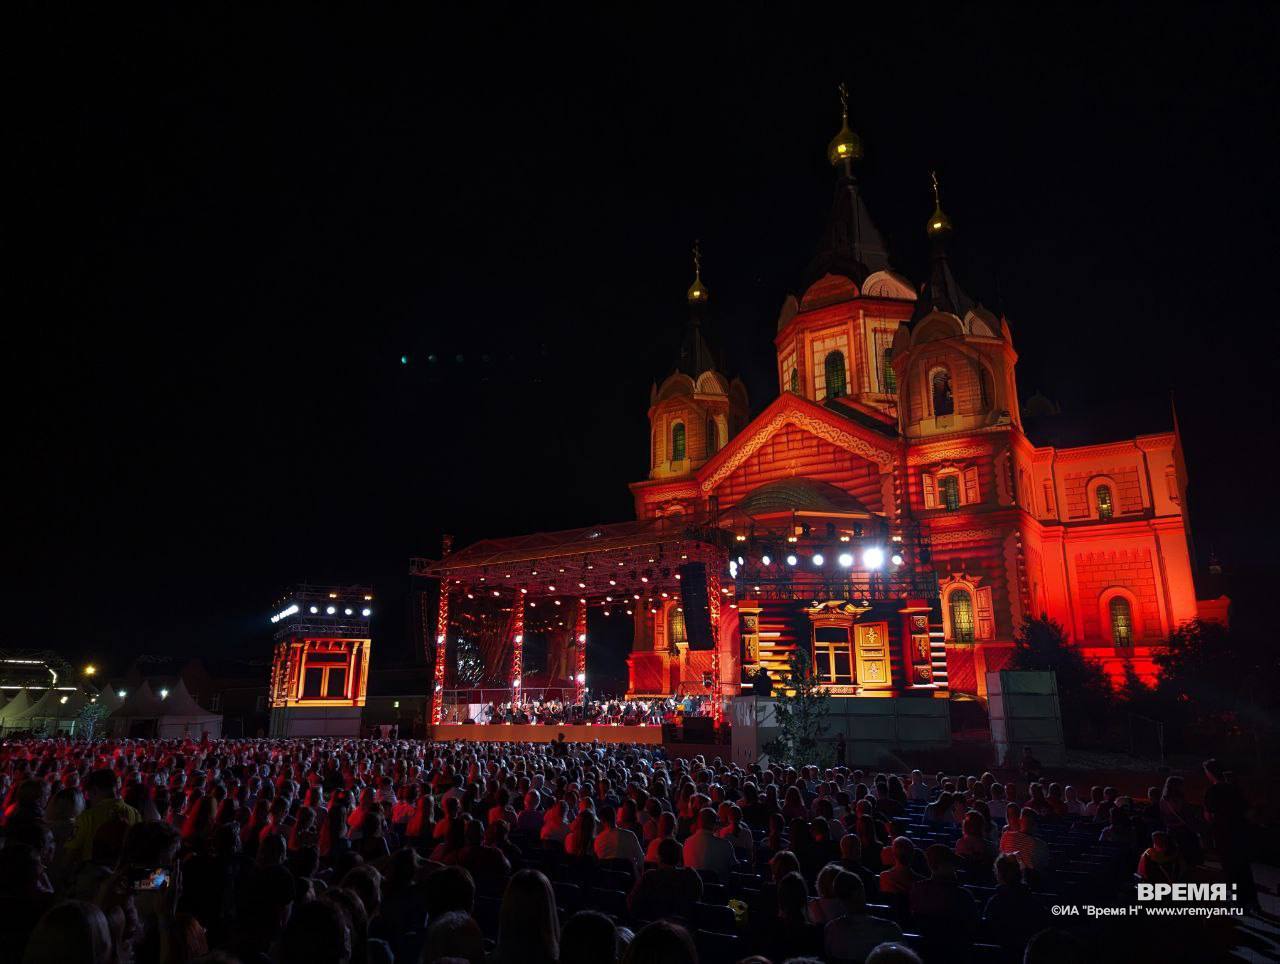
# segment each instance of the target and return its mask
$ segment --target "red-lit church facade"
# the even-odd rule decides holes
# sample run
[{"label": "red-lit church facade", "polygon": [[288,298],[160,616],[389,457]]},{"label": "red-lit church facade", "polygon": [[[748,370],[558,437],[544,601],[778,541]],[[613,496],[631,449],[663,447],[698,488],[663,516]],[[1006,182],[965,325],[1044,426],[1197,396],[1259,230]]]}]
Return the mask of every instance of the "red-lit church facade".
[{"label": "red-lit church facade", "polygon": [[[701,331],[710,296],[698,273],[687,295],[690,322],[677,366],[650,394],[649,478],[632,484],[639,530],[668,534],[618,543],[619,562],[594,551],[592,530],[541,537],[483,543],[484,551],[425,563],[414,570],[443,580],[436,636],[436,691],[446,687],[448,621],[475,591],[509,599],[504,634],[557,573],[646,569],[660,546],[670,567],[681,527],[708,565],[710,594],[718,601],[712,650],[690,649],[687,621],[671,567],[636,594],[628,692],[637,695],[708,692],[708,673],[727,697],[762,664],[777,678],[795,647],[805,647],[836,694],[852,696],[986,694],[985,673],[1006,667],[1022,621],[1043,614],[1061,623],[1074,643],[1119,682],[1129,666],[1148,681],[1155,676],[1154,656],[1171,631],[1192,618],[1223,616],[1225,600],[1197,601],[1187,523],[1187,472],[1171,409],[1163,431],[1063,447],[1039,443],[1025,431],[1016,378],[1017,355],[1010,323],[969,298],[953,277],[947,251],[952,228],[939,203],[927,225],[933,252],[927,279],[917,286],[894,271],[861,196],[852,166],[861,148],[846,124],[829,149],[838,180],[828,228],[798,292],[783,303],[774,340],[778,393],[753,419],[745,385],[719,371]],[[561,678],[571,686],[585,664],[587,607],[620,607],[599,579],[585,579],[564,600],[578,616],[562,619]]]}]

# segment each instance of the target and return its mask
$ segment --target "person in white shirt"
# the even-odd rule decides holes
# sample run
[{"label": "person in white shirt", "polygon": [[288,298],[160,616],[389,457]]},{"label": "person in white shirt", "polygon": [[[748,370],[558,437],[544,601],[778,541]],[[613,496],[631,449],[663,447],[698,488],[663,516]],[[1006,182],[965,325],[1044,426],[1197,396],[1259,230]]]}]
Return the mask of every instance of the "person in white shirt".
[{"label": "person in white shirt", "polygon": [[594,851],[597,858],[601,860],[620,858],[631,861],[637,880],[644,873],[645,852],[635,834],[631,830],[617,828],[616,823],[616,812],[612,806],[601,806],[599,813],[601,828],[594,839]]},{"label": "person in white shirt", "polygon": [[707,807],[700,810],[697,816],[697,829],[685,842],[683,852],[684,865],[692,869],[714,873],[722,882],[727,882],[736,865],[733,843],[716,835],[716,812]]},{"label": "person in white shirt", "polygon": [[1082,816],[1085,812],[1085,804],[1079,799],[1077,787],[1071,785],[1067,785],[1064,791],[1064,802],[1066,810],[1066,814],[1072,816]]},{"label": "person in white shirt", "polygon": [[719,818],[721,826],[717,834],[722,838],[728,840],[736,850],[741,850],[747,852],[749,861],[753,855],[754,845],[754,839],[750,830],[742,822],[742,810],[737,804],[729,803],[722,803],[719,810]]},{"label": "person in white shirt", "polygon": [[1051,852],[1044,841],[1034,836],[1036,824],[1036,813],[1029,808],[1021,810],[1020,817],[1015,815],[1016,805],[1011,805],[1005,831],[1000,838],[999,849],[1001,853],[1015,854],[1024,869],[1042,871],[1048,869],[1051,863]]}]

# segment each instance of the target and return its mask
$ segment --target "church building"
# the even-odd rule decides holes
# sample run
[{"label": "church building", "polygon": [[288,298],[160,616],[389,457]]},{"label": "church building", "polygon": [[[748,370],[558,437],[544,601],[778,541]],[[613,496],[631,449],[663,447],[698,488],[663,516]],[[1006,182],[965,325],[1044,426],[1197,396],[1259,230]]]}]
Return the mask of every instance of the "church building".
[{"label": "church building", "polygon": [[[811,647],[817,670],[838,691],[866,695],[858,611],[832,626],[832,608],[807,601],[804,589],[756,599],[757,577],[790,565],[791,585],[818,571],[812,560],[859,568],[864,558],[839,550],[877,533],[906,547],[919,544],[905,564],[937,576],[921,605],[910,609],[921,632],[919,666],[891,658],[883,669],[893,690],[919,683],[984,696],[986,673],[1007,666],[1019,627],[1029,617],[1048,615],[1118,683],[1129,666],[1147,681],[1155,676],[1153,656],[1172,630],[1200,615],[1221,616],[1222,600],[1197,603],[1186,515],[1186,469],[1172,411],[1153,432],[1059,446],[1028,431],[1019,404],[1014,337],[1010,322],[972,300],[954,278],[947,254],[953,228],[939,201],[925,226],[932,250],[928,276],[918,285],[895,273],[859,189],[854,168],[863,151],[846,113],[828,152],[837,179],[829,226],[797,290],[781,306],[774,340],[778,395],[753,419],[744,384],[715,369],[701,326],[711,296],[697,268],[687,295],[691,319],[676,369],[651,391],[649,478],[631,485],[639,520],[672,517],[707,521],[731,533],[746,553],[735,560],[737,620],[723,620],[719,674],[729,689],[757,665],[781,672],[797,644]],[[639,611],[630,669],[632,694],[696,690],[711,661],[689,649],[679,601],[671,598],[657,614]],[[911,650],[906,635],[891,621],[892,652]],[[883,553],[868,558],[890,567]]]},{"label": "church building", "polygon": [[[837,179],[828,225],[795,293],[781,304],[774,341],[778,393],[754,418],[745,385],[718,368],[703,329],[711,297],[696,251],[685,335],[674,370],[650,391],[649,477],[632,484],[636,521],[480,542],[433,560],[414,560],[412,572],[441,581],[434,650],[434,723],[480,698],[456,669],[456,646],[478,649],[487,686],[499,686],[515,702],[555,690],[579,703],[589,687],[589,616],[632,621],[628,696],[710,696],[719,720],[724,701],[769,676],[778,680],[801,654],[833,695],[893,701],[856,705],[885,714],[935,716],[955,696],[986,697],[986,674],[1008,666],[1021,625],[1047,615],[1118,684],[1130,670],[1147,681],[1156,675],[1155,656],[1171,632],[1190,619],[1224,617],[1225,599],[1197,601],[1187,519],[1187,473],[1171,405],[1141,427],[1111,415],[1065,430],[1044,398],[1020,403],[1011,323],[969,297],[954,276],[947,251],[954,230],[937,197],[925,229],[932,251],[927,276],[917,284],[895,273],[855,178],[862,145],[848,125],[847,112],[828,152]],[[525,673],[526,636],[547,646],[546,672]]]}]

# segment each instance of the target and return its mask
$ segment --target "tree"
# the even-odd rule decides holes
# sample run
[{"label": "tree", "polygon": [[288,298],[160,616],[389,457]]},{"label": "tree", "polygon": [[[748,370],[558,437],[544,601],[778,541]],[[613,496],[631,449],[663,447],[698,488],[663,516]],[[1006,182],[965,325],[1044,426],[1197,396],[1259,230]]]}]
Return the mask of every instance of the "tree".
[{"label": "tree", "polygon": [[1161,674],[1155,691],[1163,709],[1187,729],[1187,736],[1201,738],[1211,747],[1220,740],[1243,739],[1253,743],[1255,752],[1259,752],[1262,743],[1275,737],[1277,713],[1280,708],[1280,660],[1273,645],[1259,633],[1197,620],[1184,624],[1171,634],[1165,650],[1154,657]]},{"label": "tree", "polygon": [[74,736],[91,742],[95,737],[95,731],[99,723],[108,715],[109,711],[103,703],[95,699],[84,704],[79,712],[74,732]]},{"label": "tree", "polygon": [[1085,659],[1080,650],[1069,642],[1062,625],[1046,616],[1025,620],[1015,639],[1015,649],[1009,668],[1014,670],[1055,672],[1065,741],[1075,746],[1101,735],[1112,720],[1115,697],[1107,677],[1100,666]]},{"label": "tree", "polygon": [[802,765],[818,761],[820,738],[826,730],[825,719],[829,712],[830,695],[816,676],[809,651],[799,646],[790,658],[788,676],[776,688],[777,692],[775,713],[779,735],[765,746],[766,752],[772,757],[794,765]]}]

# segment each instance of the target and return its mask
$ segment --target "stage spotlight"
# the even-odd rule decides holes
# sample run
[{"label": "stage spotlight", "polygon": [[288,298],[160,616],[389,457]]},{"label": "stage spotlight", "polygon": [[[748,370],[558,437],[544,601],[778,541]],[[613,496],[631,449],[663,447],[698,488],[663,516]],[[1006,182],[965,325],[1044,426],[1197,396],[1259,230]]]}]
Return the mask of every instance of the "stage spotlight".
[{"label": "stage spotlight", "polygon": [[885,561],[885,554],[883,549],[879,547],[874,546],[868,548],[863,552],[862,561],[864,568],[873,570],[882,568]]},{"label": "stage spotlight", "polygon": [[326,607],[326,614],[330,615],[334,615],[336,612],[336,607],[331,605],[331,606]]},{"label": "stage spotlight", "polygon": [[169,690],[166,688],[161,688],[159,692],[161,699],[166,699],[169,694]]},{"label": "stage spotlight", "polygon": [[731,578],[737,578],[739,563],[734,560],[730,560],[728,568]]},{"label": "stage spotlight", "polygon": [[362,616],[367,617],[371,616],[371,608],[364,608],[362,611]]},{"label": "stage spotlight", "polygon": [[891,563],[895,566],[902,566],[904,562],[903,556],[899,553],[894,552],[890,559]]},{"label": "stage spotlight", "polygon": [[815,553],[812,557],[811,561],[814,566],[822,566],[825,561],[824,556],[820,553]]},{"label": "stage spotlight", "polygon": [[745,560],[744,556],[740,555],[737,558],[737,564],[740,566],[745,564]]},{"label": "stage spotlight", "polygon": [[579,684],[584,684],[586,678],[585,673],[577,673],[576,679]]},{"label": "stage spotlight", "polygon": [[839,565],[845,568],[849,568],[853,563],[853,557],[850,553],[846,552],[840,554],[838,558]]},{"label": "stage spotlight", "polygon": [[772,561],[770,555],[766,554],[761,557],[761,564],[764,566],[770,566]]},{"label": "stage spotlight", "polygon": [[[344,608],[344,615],[350,616],[353,615],[353,610],[350,608]],[[494,594],[496,595],[498,594],[495,589]]]},{"label": "stage spotlight", "polygon": [[317,614],[319,611],[318,607],[313,605],[309,610],[311,614]]},{"label": "stage spotlight", "polygon": [[123,699],[127,696],[126,690],[120,689],[122,690],[117,691],[117,695],[119,699]]},{"label": "stage spotlight", "polygon": [[793,554],[789,554],[786,558],[786,564],[789,566],[794,566],[798,563],[797,557]]}]

